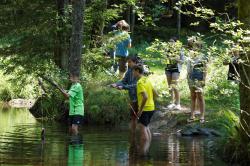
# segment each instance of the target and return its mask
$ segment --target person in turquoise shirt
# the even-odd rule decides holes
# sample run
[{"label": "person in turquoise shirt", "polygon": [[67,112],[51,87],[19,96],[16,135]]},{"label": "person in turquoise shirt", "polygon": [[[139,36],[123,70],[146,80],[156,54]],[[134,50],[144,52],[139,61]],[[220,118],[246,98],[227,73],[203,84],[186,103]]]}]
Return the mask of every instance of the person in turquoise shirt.
[{"label": "person in turquoise shirt", "polygon": [[127,58],[129,54],[128,48],[131,48],[132,44],[130,43],[132,42],[131,38],[129,34],[129,30],[130,26],[129,25],[125,20],[120,20],[122,21],[118,21],[115,25],[116,26],[118,30],[117,29],[116,36],[119,37],[125,37],[123,40],[116,44],[116,48],[114,52],[115,57],[119,57],[118,58],[119,74],[120,78],[123,78],[124,74],[127,70]]},{"label": "person in turquoise shirt", "polygon": [[83,121],[84,111],[84,106],[83,102],[84,100],[83,93],[83,89],[80,83],[79,82],[79,78],[76,76],[72,76],[71,74],[70,79],[70,80],[72,84],[69,91],[68,92],[62,89],[61,91],[65,97],[65,98],[69,99],[69,126],[70,124],[69,131],[74,135],[78,135],[79,131],[78,129],[80,125],[81,125]]}]

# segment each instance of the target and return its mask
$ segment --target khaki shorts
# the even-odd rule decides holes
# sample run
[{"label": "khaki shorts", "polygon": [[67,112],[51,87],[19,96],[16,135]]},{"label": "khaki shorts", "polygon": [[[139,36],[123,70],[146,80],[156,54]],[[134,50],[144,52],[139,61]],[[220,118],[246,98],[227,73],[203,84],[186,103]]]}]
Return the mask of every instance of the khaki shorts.
[{"label": "khaki shorts", "polygon": [[118,59],[119,67],[119,71],[123,73],[125,73],[127,70],[127,58],[125,57],[119,57]]}]

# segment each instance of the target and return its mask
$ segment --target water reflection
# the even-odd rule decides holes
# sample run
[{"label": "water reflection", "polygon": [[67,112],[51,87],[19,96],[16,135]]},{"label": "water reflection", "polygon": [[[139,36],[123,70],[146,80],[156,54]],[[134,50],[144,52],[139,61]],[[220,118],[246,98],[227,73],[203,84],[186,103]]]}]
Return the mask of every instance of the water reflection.
[{"label": "water reflection", "polygon": [[41,124],[36,122],[34,118],[30,116],[28,111],[22,110],[9,110],[7,111],[0,111],[0,165],[17,165],[21,166],[32,165],[45,165],[56,165],[65,166],[69,165],[100,166],[106,165],[111,166],[172,166],[185,165],[189,166],[216,165],[221,166],[225,165],[217,159],[210,147],[213,147],[213,140],[209,140],[197,138],[196,139],[179,137],[172,135],[168,136],[164,135],[160,136],[153,136],[151,145],[146,156],[141,156],[137,137],[129,137],[128,131],[117,128],[108,129],[104,127],[92,127],[86,126],[82,128],[83,142],[77,138],[69,138],[66,124],[45,124],[44,126],[46,130],[45,142],[41,142]]},{"label": "water reflection", "polygon": [[84,160],[84,148],[82,140],[82,137],[80,136],[72,136],[70,142],[70,144],[68,146],[68,166],[83,166]]},{"label": "water reflection", "polygon": [[[169,137],[168,138],[168,155],[167,153],[169,163],[172,164],[170,163],[177,165],[184,163],[185,163],[191,166],[197,166],[204,165],[204,159],[205,161],[204,154],[205,153],[206,153],[204,149],[205,147],[204,142],[207,141],[201,138],[179,138],[175,136],[171,136]],[[187,159],[189,160],[184,160]]]}]

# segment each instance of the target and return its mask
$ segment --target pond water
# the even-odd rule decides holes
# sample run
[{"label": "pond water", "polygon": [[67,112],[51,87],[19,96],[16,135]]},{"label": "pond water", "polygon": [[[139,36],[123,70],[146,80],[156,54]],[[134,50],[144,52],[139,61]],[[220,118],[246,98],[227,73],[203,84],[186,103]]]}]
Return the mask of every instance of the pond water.
[{"label": "pond water", "polygon": [[67,126],[54,123],[48,123],[44,126],[46,133],[45,141],[43,143],[40,136],[42,125],[34,119],[28,110],[22,109],[0,109],[0,166],[12,165],[29,166],[31,165],[36,166],[42,165],[46,166],[55,165],[62,166],[66,165],[73,166],[144,166],[200,166],[206,165],[221,166],[226,165],[216,157],[213,151],[213,139],[197,138],[184,138],[169,134],[153,136],[151,145],[148,154],[144,156],[139,155],[136,149],[138,144],[130,141],[128,129],[124,128],[118,128],[101,126],[95,127],[86,126],[81,129],[82,137],[78,143],[72,144],[72,137],[68,136]]}]

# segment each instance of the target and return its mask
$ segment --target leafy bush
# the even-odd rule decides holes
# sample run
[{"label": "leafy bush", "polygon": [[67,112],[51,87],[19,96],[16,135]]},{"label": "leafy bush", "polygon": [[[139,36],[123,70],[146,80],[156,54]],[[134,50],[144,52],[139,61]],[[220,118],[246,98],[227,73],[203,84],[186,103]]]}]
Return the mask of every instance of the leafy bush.
[{"label": "leafy bush", "polygon": [[119,91],[115,89],[110,88],[106,85],[111,83],[110,80],[115,80],[108,76],[102,73],[101,75],[108,78],[99,79],[97,80],[94,79],[90,81],[87,85],[85,89],[85,116],[88,122],[92,124],[119,124],[122,122],[127,121],[129,120],[128,103],[128,94],[124,91]]},{"label": "leafy bush", "polygon": [[250,143],[247,141],[243,139],[242,135],[243,135],[241,130],[239,129],[240,127],[236,126],[232,131],[230,137],[226,140],[225,140],[224,152],[224,156],[225,160],[232,164],[238,163],[237,164],[245,166],[249,165],[250,157]]},{"label": "leafy bush", "polygon": [[13,95],[11,90],[7,87],[6,87],[0,91],[0,100],[3,101],[10,101],[12,99]]}]

